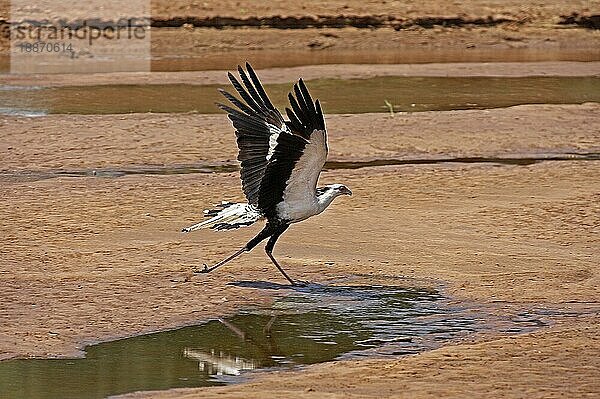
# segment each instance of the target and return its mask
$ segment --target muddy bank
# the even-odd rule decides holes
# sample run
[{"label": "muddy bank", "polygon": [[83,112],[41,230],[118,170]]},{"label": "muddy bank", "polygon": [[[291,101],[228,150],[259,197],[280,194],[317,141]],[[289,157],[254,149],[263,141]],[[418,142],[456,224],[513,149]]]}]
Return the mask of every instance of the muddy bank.
[{"label": "muddy bank", "polygon": [[[453,16],[426,16],[411,18],[403,18],[393,15],[342,15],[331,16],[276,16],[254,17],[208,16],[198,17],[191,16],[183,17],[164,18],[158,17],[152,18],[150,23],[153,28],[178,27],[198,27],[219,29],[245,27],[287,29],[330,28],[344,28],[348,27],[372,29],[390,27],[396,30],[416,28],[423,28],[430,29],[437,26],[446,27],[490,27],[504,24],[517,25],[532,22],[532,18],[527,16],[515,17],[504,15],[490,15],[483,17],[459,15]],[[591,29],[598,29],[600,25],[600,14],[581,15],[577,12],[573,12],[569,15],[561,15],[552,19],[559,25],[569,25]]]},{"label": "muddy bank", "polygon": [[[600,76],[600,61],[578,62],[559,61],[555,62],[452,63],[373,65],[320,65],[280,68],[272,68],[259,70],[261,81],[266,84],[295,82],[299,76],[306,80],[321,79],[362,79],[391,76],[450,77],[518,77],[541,76],[576,77],[581,76]],[[119,84],[127,85],[140,84],[185,84],[204,85],[217,84],[230,85],[226,75],[223,71],[215,70],[213,71],[166,72],[135,72],[86,74],[78,75],[66,74],[0,75],[0,84],[11,86],[41,86],[45,87],[78,86]],[[244,63],[244,59],[239,59],[229,68],[234,71],[239,63]]]}]

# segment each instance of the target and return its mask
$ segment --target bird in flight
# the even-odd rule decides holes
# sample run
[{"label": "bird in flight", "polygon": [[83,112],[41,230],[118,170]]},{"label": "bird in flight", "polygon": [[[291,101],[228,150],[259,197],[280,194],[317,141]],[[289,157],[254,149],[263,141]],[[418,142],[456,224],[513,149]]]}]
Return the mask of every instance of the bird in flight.
[{"label": "bird in flight", "polygon": [[317,188],[318,178],[327,158],[328,150],[326,129],[319,100],[313,101],[302,79],[294,86],[293,92],[288,95],[291,108],[285,110],[289,120],[284,120],[283,116],[272,104],[252,67],[246,62],[246,71],[238,65],[241,83],[232,73],[228,73],[229,79],[242,100],[223,90],[219,90],[234,107],[218,103],[217,106],[226,112],[235,130],[239,150],[238,159],[241,163],[241,181],[247,203],[224,202],[215,209],[203,211],[209,219],[181,230],[187,232],[205,228],[228,230],[248,226],[262,219],[266,219],[266,224],[260,232],[237,252],[210,267],[206,266],[198,272],[209,273],[242,254],[251,250],[268,237],[265,251],[271,261],[292,285],[296,284],[279,264],[272,254],[276,241],[291,225],[321,213],[340,195],[353,195],[344,184],[333,184]]}]

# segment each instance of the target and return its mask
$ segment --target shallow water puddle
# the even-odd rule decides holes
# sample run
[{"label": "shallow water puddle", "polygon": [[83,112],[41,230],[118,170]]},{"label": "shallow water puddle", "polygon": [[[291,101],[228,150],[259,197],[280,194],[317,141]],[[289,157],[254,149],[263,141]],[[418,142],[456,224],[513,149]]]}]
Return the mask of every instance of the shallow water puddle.
[{"label": "shallow water puddle", "polygon": [[[600,102],[600,77],[515,77],[511,78],[491,77],[376,77],[367,79],[319,79],[310,81],[309,87],[313,96],[320,99],[325,112],[329,114],[339,113],[394,112],[404,111],[413,112],[439,110],[479,109],[505,107],[523,104],[567,104],[589,102]],[[160,85],[110,85],[92,86],[34,87],[0,86],[0,114],[35,116],[46,114],[114,114],[140,112],[196,112],[205,114],[221,113],[214,103],[225,101],[216,88],[223,87],[231,91],[230,87],[219,85],[164,84]],[[291,88],[291,84],[265,85],[276,106],[282,109],[287,105],[287,94]]]},{"label": "shallow water puddle", "polygon": [[[483,319],[474,313],[450,306],[438,292],[431,290],[383,286],[331,286],[315,284],[297,288],[267,283],[239,282],[240,286],[272,290],[278,297],[271,308],[247,310],[227,319],[210,321],[200,325],[87,346],[85,359],[19,359],[0,362],[0,384],[4,398],[78,398],[98,398],[134,391],[218,385],[239,380],[239,375],[249,370],[292,367],[353,357],[397,355],[415,353],[436,347],[462,335],[484,329]],[[539,326],[539,320],[531,317],[511,324],[512,332],[523,332]]]}]

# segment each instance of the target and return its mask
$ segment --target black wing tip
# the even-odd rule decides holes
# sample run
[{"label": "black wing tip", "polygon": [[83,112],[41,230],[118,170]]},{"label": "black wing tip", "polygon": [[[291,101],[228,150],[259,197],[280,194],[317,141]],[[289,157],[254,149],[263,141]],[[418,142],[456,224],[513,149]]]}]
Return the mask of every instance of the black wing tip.
[{"label": "black wing tip", "polygon": [[234,86],[239,83],[237,79],[233,73],[229,72],[227,72],[227,75],[229,80]]},{"label": "black wing tip", "polygon": [[[288,97],[292,110],[286,109],[288,116],[292,122],[292,126],[297,130],[299,129],[298,122],[303,129],[297,132],[304,136],[309,136],[315,130],[325,130],[324,118],[319,100],[313,101],[313,100],[303,79],[301,78],[293,86],[293,91],[288,93]],[[289,115],[292,111],[296,121]]]},{"label": "black wing tip", "polygon": [[316,99],[315,103],[316,111],[317,115],[318,115],[320,127],[322,130],[326,130],[324,118],[324,116],[321,105],[319,99]]},{"label": "black wing tip", "polygon": [[305,98],[306,102],[311,104],[312,105],[313,105],[312,100],[312,98],[309,92],[307,87],[302,79],[303,78],[300,78],[298,83],[301,91],[303,95]]},{"label": "black wing tip", "polygon": [[311,96],[306,86],[302,80],[300,79],[298,84],[300,91],[301,92],[305,102],[309,108],[314,108],[314,104]]},{"label": "black wing tip", "polygon": [[255,73],[254,69],[248,61],[246,61],[244,66],[245,66],[245,70],[244,71],[244,67],[240,65],[238,63],[237,68],[238,73],[242,74],[251,73]]}]

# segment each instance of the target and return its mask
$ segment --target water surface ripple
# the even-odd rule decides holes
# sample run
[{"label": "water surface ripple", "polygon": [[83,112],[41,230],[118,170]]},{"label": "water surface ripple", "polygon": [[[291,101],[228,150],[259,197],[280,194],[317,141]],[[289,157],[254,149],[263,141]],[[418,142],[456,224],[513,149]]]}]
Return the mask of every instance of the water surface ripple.
[{"label": "water surface ripple", "polygon": [[[276,368],[288,368],[340,359],[411,354],[434,348],[462,336],[490,328],[481,312],[464,307],[452,306],[437,290],[395,286],[371,285],[331,285],[311,284],[296,288],[265,282],[241,282],[234,284],[251,289],[271,290],[277,298],[272,306],[266,309],[246,309],[231,317],[209,321],[199,325],[87,346],[84,359],[15,359],[0,362],[0,382],[3,398],[12,399],[75,399],[98,398],[135,391],[218,385],[238,381],[243,372]],[[526,332],[545,325],[537,316],[524,313],[516,321],[507,320],[511,333]]]}]

